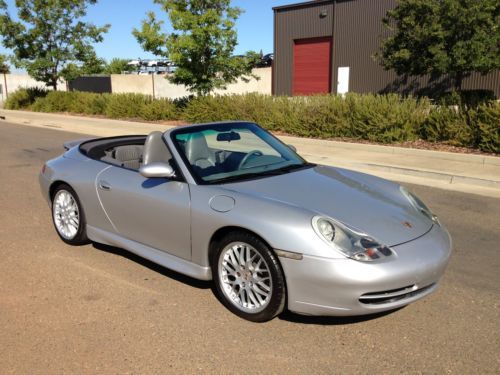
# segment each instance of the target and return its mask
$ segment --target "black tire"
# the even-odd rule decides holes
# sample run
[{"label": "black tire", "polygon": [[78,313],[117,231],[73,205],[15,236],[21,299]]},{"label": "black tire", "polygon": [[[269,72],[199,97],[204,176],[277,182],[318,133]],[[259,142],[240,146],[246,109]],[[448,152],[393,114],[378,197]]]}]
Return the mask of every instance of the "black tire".
[{"label": "black tire", "polygon": [[[52,221],[56,230],[56,232],[63,241],[68,244],[76,246],[88,244],[89,242],[88,238],[86,234],[86,224],[85,215],[82,206],[78,197],[76,193],[69,185],[65,184],[61,184],[57,186],[52,195],[52,203],[51,207],[52,215]],[[78,226],[75,234],[71,236],[72,235],[65,235],[61,232],[56,223],[55,202],[56,197],[63,192],[68,193],[73,199],[78,209]]]},{"label": "black tire", "polygon": [[[286,288],[284,275],[277,257],[265,242],[258,237],[250,233],[242,231],[231,232],[219,241],[211,259],[211,267],[216,291],[221,302],[233,313],[247,320],[255,322],[264,322],[272,319],[284,310],[286,302]],[[239,243],[249,245],[250,253],[254,255],[256,259],[265,261],[264,265],[269,271],[259,272],[252,258],[246,264],[248,269],[243,277],[248,277],[243,283],[250,291],[242,290],[243,294],[252,306],[245,308],[242,304],[241,300],[236,294],[237,290],[243,289],[242,285],[231,286],[222,279],[235,278],[231,282],[237,285],[237,280],[243,280],[239,276],[236,280],[237,271],[228,276],[227,271],[227,259],[224,254],[228,254],[229,248],[238,248]],[[250,294],[254,295],[253,300],[258,296],[260,302],[261,295],[257,296],[254,288],[260,288],[267,273],[270,279],[268,287],[271,291],[270,296],[263,298],[266,302],[258,306],[251,301]],[[228,295],[234,291],[233,299]],[[250,311],[253,307],[256,311]],[[225,266],[221,265],[225,262]],[[256,254],[260,255],[260,258]]]}]

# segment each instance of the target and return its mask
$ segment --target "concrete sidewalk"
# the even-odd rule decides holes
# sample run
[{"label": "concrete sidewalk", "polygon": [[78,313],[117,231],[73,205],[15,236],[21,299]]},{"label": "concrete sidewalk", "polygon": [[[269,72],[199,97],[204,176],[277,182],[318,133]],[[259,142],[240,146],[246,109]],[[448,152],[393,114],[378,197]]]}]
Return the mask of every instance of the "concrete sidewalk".
[{"label": "concrete sidewalk", "polygon": [[[395,147],[320,140],[287,136],[279,136],[284,142],[295,146],[300,154],[309,161],[322,164],[338,166],[376,175],[393,180],[471,193],[500,198],[500,157],[442,152]],[[54,114],[37,113],[25,111],[13,111],[1,109],[0,114],[7,122],[98,136],[110,136],[124,134],[146,134],[154,130],[166,130],[173,126],[154,123],[146,123]]]}]

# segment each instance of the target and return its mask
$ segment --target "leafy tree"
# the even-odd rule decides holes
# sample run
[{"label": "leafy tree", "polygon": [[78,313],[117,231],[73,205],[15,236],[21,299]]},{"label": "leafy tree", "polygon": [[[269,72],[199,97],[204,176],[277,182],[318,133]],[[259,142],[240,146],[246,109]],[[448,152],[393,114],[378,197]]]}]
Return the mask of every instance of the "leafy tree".
[{"label": "leafy tree", "polygon": [[0,54],[0,73],[5,74],[9,74],[10,72],[10,68],[7,62],[8,58],[6,55]]},{"label": "leafy tree", "polygon": [[494,0],[399,0],[397,7],[389,11],[384,19],[385,26],[393,32],[384,42],[378,56],[386,69],[393,69],[400,75],[421,75],[430,74],[432,78],[439,78],[448,75],[452,78],[454,89],[460,91],[463,79],[473,72],[487,73],[500,68],[500,1]]},{"label": "leafy tree", "polygon": [[230,0],[154,0],[167,14],[173,28],[173,34],[162,31],[163,21],[157,19],[154,12],[148,12],[146,20],[143,21],[141,30],[134,29],[133,34],[144,49],[158,56],[162,56],[171,60],[177,68],[168,78],[172,83],[185,85],[190,91],[195,92],[199,95],[205,95],[217,88],[225,88],[227,84],[235,81],[240,77],[247,82],[253,76],[251,72],[252,67],[249,59],[241,56],[233,56],[234,49],[237,44],[237,36],[234,25],[242,10],[236,7],[231,7]]},{"label": "leafy tree", "polygon": [[91,46],[84,55],[83,59],[83,63],[81,67],[82,75],[103,74],[105,73],[107,65],[106,61],[103,58],[99,58],[95,53]]},{"label": "leafy tree", "polygon": [[46,85],[57,89],[57,85],[67,64],[89,63],[93,65],[92,59],[95,55],[92,44],[103,40],[103,34],[109,29],[109,25],[99,27],[81,20],[86,14],[88,5],[93,5],[98,0],[15,0],[18,20],[13,19],[9,13],[5,0],[0,0],[0,32],[4,46],[13,50],[15,65],[26,69],[29,74],[35,79],[46,83]]},{"label": "leafy tree", "polygon": [[135,70],[135,67],[128,65],[129,60],[125,59],[115,58],[113,58],[105,68],[104,72],[107,74],[120,74],[123,72],[130,72]]},{"label": "leafy tree", "polygon": [[97,57],[95,54],[92,56],[88,56],[83,64],[68,63],[61,72],[62,77],[67,81],[71,81],[81,76],[99,74],[120,74],[123,72],[136,70],[133,66],[128,65],[128,59],[113,58],[108,65],[105,60]]},{"label": "leafy tree", "polygon": [[70,82],[77,78],[85,74],[82,71],[81,66],[71,62],[72,63],[67,63],[63,69],[61,69],[61,77],[63,77],[66,82]]}]

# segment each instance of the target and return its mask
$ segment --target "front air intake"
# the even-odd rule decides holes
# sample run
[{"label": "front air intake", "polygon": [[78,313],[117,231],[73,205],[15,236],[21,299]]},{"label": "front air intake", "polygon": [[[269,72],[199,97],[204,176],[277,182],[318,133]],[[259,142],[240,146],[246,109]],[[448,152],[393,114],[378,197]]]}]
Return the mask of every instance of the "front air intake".
[{"label": "front air intake", "polygon": [[422,293],[431,288],[436,284],[431,284],[420,288],[416,285],[412,285],[396,289],[384,291],[367,293],[362,295],[359,299],[360,302],[364,304],[375,305],[386,304],[391,303],[410,298]]}]

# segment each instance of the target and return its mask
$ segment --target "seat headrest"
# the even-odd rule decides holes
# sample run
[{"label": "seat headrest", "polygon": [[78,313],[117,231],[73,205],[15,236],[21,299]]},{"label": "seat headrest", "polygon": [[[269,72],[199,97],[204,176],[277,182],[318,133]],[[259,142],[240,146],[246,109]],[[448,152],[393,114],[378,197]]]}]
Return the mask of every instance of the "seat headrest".
[{"label": "seat headrest", "polygon": [[146,165],[153,162],[161,162],[168,163],[172,157],[163,138],[163,133],[159,131],[155,131],[150,133],[146,139],[144,146],[143,159],[143,164]]},{"label": "seat headrest", "polygon": [[210,154],[207,142],[203,134],[199,133],[194,133],[189,136],[186,142],[185,149],[185,153],[187,158],[192,165],[196,165],[198,160],[205,160],[209,158]]}]

